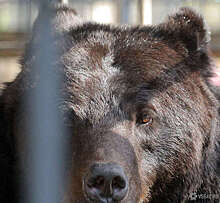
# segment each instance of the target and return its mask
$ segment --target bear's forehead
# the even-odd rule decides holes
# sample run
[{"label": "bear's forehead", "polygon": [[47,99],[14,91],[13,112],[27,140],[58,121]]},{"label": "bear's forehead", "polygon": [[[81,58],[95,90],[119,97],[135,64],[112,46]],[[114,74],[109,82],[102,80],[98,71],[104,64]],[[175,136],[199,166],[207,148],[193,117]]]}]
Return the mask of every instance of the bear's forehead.
[{"label": "bear's forehead", "polygon": [[[138,33],[122,30],[117,32],[94,31],[85,35],[77,40],[77,35],[74,36],[74,41],[71,48],[63,56],[63,60],[65,68],[65,73],[67,78],[66,83],[67,90],[70,96],[69,102],[73,104],[74,110],[82,117],[94,116],[92,109],[100,109],[96,115],[97,119],[101,117],[107,112],[109,112],[129,97],[135,102],[136,97],[141,98],[145,103],[152,91],[147,88],[149,84],[156,84],[161,74],[163,78],[166,71],[174,68],[183,60],[183,56],[178,54],[176,50],[171,47],[164,41],[153,37],[147,33],[142,32]],[[173,71],[168,71],[170,75]],[[139,100],[138,102],[143,102]]]},{"label": "bear's forehead", "polygon": [[[152,35],[147,32],[123,30],[111,31],[95,30],[82,36],[82,33],[87,31],[82,31],[79,33],[72,33],[74,36],[74,40],[71,48],[64,54],[63,59],[66,70],[65,72],[70,80],[74,80],[82,86],[87,84],[87,88],[94,83],[99,83],[100,87],[106,88],[107,83],[120,75],[120,82],[122,81],[133,86],[133,85],[150,81],[164,71],[173,67],[181,62],[184,57],[171,47],[165,41],[152,37]],[[77,41],[77,35],[81,36]]]}]

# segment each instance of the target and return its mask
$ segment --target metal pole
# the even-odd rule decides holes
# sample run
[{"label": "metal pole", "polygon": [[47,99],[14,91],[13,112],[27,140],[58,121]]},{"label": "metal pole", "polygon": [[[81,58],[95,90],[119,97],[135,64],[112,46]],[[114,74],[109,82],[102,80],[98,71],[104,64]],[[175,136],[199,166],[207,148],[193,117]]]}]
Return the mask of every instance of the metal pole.
[{"label": "metal pole", "polygon": [[129,14],[130,0],[121,0],[121,4],[120,9],[121,16],[120,23],[124,24],[128,24],[129,22]]},{"label": "metal pole", "polygon": [[[29,144],[28,148],[30,153],[27,166],[28,170],[27,184],[26,188],[27,192],[26,203],[57,203],[61,202],[62,195],[62,190],[65,190],[63,177],[64,155],[65,147],[63,143],[64,134],[64,130],[59,113],[57,103],[62,100],[59,89],[60,91],[62,77],[58,74],[53,64],[59,60],[58,58],[57,51],[52,48],[52,44],[54,44],[54,40],[50,28],[50,20],[53,11],[47,5],[48,1],[41,0],[40,3],[40,12],[41,19],[39,29],[36,29],[40,37],[36,45],[31,51],[31,55],[35,56],[34,64],[30,68],[33,75],[30,77],[37,80],[36,86],[28,96],[28,106],[31,107],[30,122],[28,126],[29,133],[28,138]],[[39,80],[35,77],[39,75]]]},{"label": "metal pole", "polygon": [[27,12],[27,18],[28,16],[27,23],[27,31],[29,35],[31,33],[31,29],[32,17],[32,4],[31,0],[28,0],[28,4],[27,2],[28,5],[26,6]]}]

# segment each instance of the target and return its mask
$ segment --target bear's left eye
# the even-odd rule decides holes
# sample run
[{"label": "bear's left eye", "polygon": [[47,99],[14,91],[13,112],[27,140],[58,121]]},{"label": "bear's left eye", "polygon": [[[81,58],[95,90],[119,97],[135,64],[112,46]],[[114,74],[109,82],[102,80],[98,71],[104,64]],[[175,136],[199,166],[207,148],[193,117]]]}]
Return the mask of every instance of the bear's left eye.
[{"label": "bear's left eye", "polygon": [[140,116],[138,120],[137,121],[138,124],[143,124],[148,125],[152,124],[153,120],[154,119],[147,114],[143,114],[145,115]]}]

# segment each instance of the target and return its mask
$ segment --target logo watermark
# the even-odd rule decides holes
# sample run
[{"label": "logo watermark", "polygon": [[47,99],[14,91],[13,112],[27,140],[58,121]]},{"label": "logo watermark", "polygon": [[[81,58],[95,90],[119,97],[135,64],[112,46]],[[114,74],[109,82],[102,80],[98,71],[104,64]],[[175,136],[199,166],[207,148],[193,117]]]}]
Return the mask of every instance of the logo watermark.
[{"label": "logo watermark", "polygon": [[194,201],[196,200],[200,200],[198,199],[203,200],[220,200],[220,194],[200,194],[195,192],[191,192],[193,193],[190,193],[186,196],[188,200]]}]

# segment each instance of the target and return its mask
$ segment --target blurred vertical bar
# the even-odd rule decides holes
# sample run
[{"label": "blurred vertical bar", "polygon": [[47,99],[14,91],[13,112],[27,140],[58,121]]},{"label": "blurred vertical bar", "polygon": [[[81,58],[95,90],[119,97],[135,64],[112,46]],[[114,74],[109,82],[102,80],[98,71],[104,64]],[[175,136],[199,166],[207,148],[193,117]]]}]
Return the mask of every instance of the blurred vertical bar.
[{"label": "blurred vertical bar", "polygon": [[61,3],[64,4],[68,4],[68,0],[61,0]]},{"label": "blurred vertical bar", "polygon": [[30,122],[28,125],[28,131],[29,133],[28,138],[29,144],[28,148],[30,153],[28,161],[28,173],[26,189],[27,190],[26,203],[56,203],[61,202],[64,188],[63,172],[64,160],[64,151],[65,147],[63,144],[64,130],[59,113],[57,104],[62,100],[61,96],[59,92],[61,85],[62,76],[58,74],[59,71],[54,69],[55,65],[58,60],[57,50],[52,49],[54,42],[50,28],[50,20],[53,10],[47,5],[53,3],[49,1],[39,0],[39,7],[40,11],[39,14],[41,19],[39,28],[41,30],[34,30],[39,33],[39,42],[37,42],[37,46],[32,49],[32,53],[30,53],[36,57],[33,67],[31,67],[31,72],[33,73],[32,78],[36,79],[36,75],[39,76],[36,86],[28,96],[28,107],[31,108]]},{"label": "blurred vertical bar", "polygon": [[143,13],[142,11],[143,15],[143,24],[146,25],[151,25],[152,23],[152,0],[143,0]]},{"label": "blurred vertical bar", "polygon": [[138,24],[143,24],[143,0],[137,0],[137,12]]},{"label": "blurred vertical bar", "polygon": [[31,0],[28,0],[28,4],[27,2],[28,5],[26,7],[28,20],[27,18],[27,31],[29,35],[31,33],[31,29],[32,25],[31,27],[32,19],[32,5]]},{"label": "blurred vertical bar", "polygon": [[129,8],[131,1],[132,0],[121,0],[121,4],[120,8],[121,18],[120,22],[123,24],[128,24],[129,22]]}]

